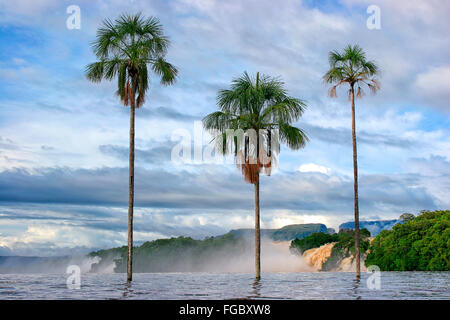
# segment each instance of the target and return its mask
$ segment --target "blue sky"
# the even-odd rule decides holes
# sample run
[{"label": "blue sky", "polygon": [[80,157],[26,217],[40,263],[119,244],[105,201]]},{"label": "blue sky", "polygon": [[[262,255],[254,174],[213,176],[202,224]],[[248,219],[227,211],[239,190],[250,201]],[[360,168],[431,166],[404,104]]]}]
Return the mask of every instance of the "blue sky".
[{"label": "blue sky", "polygon": [[[102,20],[126,12],[158,16],[172,42],[167,59],[179,68],[179,79],[174,86],[162,87],[154,76],[144,107],[136,113],[136,199],[135,240],[140,241],[186,234],[197,238],[224,233],[233,228],[253,227],[253,187],[245,183],[234,165],[194,164],[175,165],[170,162],[170,152],[176,141],[171,140],[174,130],[185,129],[193,134],[194,122],[215,109],[215,95],[244,71],[282,77],[291,96],[307,100],[308,109],[296,125],[307,131],[311,141],[303,150],[293,151],[282,148],[278,173],[261,180],[262,227],[274,228],[293,223],[321,222],[336,229],[340,223],[352,220],[352,196],[351,115],[345,89],[338,91],[338,99],[330,99],[321,78],[328,66],[327,53],[350,44],[359,44],[381,67],[381,89],[375,97],[369,94],[357,102],[357,122],[359,161],[361,219],[392,219],[404,212],[449,208],[450,141],[449,137],[450,91],[450,45],[448,39],[450,4],[444,1],[368,1],[361,0],[319,1],[282,0],[276,7],[270,0],[236,1],[203,0],[141,1],[56,1],[0,1],[0,207],[0,254],[56,255],[82,252],[126,244],[127,160],[129,114],[116,97],[114,83],[91,84],[83,76],[85,64],[95,61],[90,45]],[[66,29],[66,7],[74,4],[81,8],[81,29]],[[367,6],[377,4],[381,11],[381,30],[369,30],[366,26]]]}]

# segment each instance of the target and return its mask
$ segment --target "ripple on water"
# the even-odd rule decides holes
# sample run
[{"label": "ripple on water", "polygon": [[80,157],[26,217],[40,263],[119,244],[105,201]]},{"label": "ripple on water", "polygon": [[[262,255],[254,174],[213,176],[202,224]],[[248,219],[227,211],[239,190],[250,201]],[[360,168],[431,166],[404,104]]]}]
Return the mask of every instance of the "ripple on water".
[{"label": "ripple on water", "polygon": [[0,274],[0,299],[284,299],[450,299],[450,272],[381,272],[381,290],[368,290],[366,280],[371,274],[362,274],[361,282],[356,282],[353,273],[335,272],[314,272],[310,273],[265,273],[260,281],[255,281],[252,274],[223,274],[203,273],[135,274],[132,285],[126,285],[124,274],[82,274],[81,281],[81,288],[77,290],[66,289],[66,274],[39,275],[21,274]]}]

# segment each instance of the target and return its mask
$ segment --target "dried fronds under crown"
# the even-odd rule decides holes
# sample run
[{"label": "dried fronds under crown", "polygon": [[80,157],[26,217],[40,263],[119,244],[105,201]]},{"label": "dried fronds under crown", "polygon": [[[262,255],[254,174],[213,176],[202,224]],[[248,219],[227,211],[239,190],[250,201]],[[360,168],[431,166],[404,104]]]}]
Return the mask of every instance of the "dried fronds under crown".
[{"label": "dried fronds under crown", "polygon": [[264,150],[260,150],[260,154],[256,160],[254,156],[245,156],[244,152],[240,151],[236,157],[236,165],[241,171],[244,177],[244,180],[251,184],[255,184],[259,179],[259,174],[263,173],[270,176],[272,171],[273,162],[276,162],[276,157],[274,156],[274,152],[271,152],[271,156],[268,156]]}]

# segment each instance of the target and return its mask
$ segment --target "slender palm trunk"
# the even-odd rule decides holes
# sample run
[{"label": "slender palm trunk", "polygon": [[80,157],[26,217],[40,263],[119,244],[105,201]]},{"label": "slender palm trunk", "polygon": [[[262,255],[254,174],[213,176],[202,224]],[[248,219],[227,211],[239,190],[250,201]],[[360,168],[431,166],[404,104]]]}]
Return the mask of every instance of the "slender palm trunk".
[{"label": "slender palm trunk", "polygon": [[357,157],[356,130],[355,119],[355,106],[354,87],[352,83],[351,88],[352,110],[352,131],[353,153],[353,158],[354,180],[354,208],[355,230],[355,247],[356,269],[356,278],[359,279],[360,277],[360,250],[359,227],[359,217],[358,194],[358,180]]},{"label": "slender palm trunk", "polygon": [[128,248],[127,271],[127,280],[128,282],[132,281],[132,266],[133,244],[133,217],[134,195],[134,175],[135,145],[135,110],[134,95],[132,95],[132,99],[130,110],[130,122],[129,161],[129,189],[128,212]]},{"label": "slender palm trunk", "polygon": [[259,196],[259,172],[258,175],[257,180],[255,183],[255,188],[254,186],[255,194],[255,268],[256,278],[258,281],[261,277],[261,262],[260,264],[261,256],[260,258],[261,253],[260,230],[260,219]]}]

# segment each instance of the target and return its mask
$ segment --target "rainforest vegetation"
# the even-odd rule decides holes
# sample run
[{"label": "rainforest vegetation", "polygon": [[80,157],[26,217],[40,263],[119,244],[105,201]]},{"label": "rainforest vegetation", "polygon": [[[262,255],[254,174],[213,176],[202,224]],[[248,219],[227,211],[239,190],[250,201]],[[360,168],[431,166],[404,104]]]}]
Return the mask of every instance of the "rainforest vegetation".
[{"label": "rainforest vegetation", "polygon": [[[370,242],[370,232],[366,229],[360,229],[360,246],[361,256],[367,255],[365,262],[365,266],[376,265],[383,271],[450,271],[450,210],[439,210],[437,211],[421,211],[419,215],[415,216],[409,213],[402,214],[399,218],[399,223],[395,224],[391,230],[383,230]],[[309,249],[319,247],[327,243],[336,242],[332,249],[331,255],[322,266],[322,271],[327,271],[335,269],[343,259],[355,254],[354,230],[342,228],[338,234],[314,233],[302,239],[296,239],[291,242],[291,250],[302,253]]]},{"label": "rainforest vegetation", "polygon": [[297,250],[297,252],[302,253],[310,249],[319,247],[325,244],[333,242],[337,242],[339,238],[339,234],[329,234],[318,232],[319,233],[314,233],[309,236],[302,239],[296,239],[291,242],[290,250]]},{"label": "rainforest vegetation", "polygon": [[366,261],[366,266],[371,265],[378,265],[382,271],[450,271],[450,210],[443,210],[441,211],[423,211],[416,217],[409,215],[401,216],[405,223],[395,225],[391,230],[384,230],[372,241]]},{"label": "rainforest vegetation", "polygon": [[[245,245],[243,238],[236,237],[229,233],[222,236],[216,237],[207,237],[202,240],[197,240],[190,237],[175,237],[167,239],[159,239],[152,241],[147,241],[140,246],[134,247],[133,254],[135,272],[163,272],[200,271],[203,264],[210,259],[217,258],[216,255],[221,255],[225,252],[229,251],[235,252],[240,248],[244,251]],[[107,263],[115,262],[115,272],[126,272],[127,266],[127,246],[105,250],[90,253],[91,258],[97,256],[102,258],[100,262],[92,266],[91,272],[95,272],[101,269]]]}]

